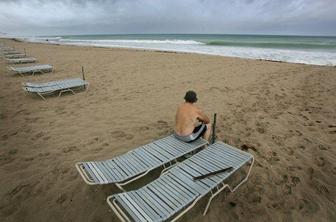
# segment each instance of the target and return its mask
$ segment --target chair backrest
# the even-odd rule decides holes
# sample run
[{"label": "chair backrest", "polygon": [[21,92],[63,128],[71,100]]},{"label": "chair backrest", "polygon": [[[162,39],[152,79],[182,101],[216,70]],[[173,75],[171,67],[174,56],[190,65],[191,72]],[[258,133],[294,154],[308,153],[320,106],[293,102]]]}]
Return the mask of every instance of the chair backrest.
[{"label": "chair backrest", "polygon": [[207,141],[200,138],[197,140],[190,143],[186,143],[178,140],[172,135],[139,147],[124,154],[108,160],[99,161],[81,162],[77,163],[76,166],[85,182],[91,185],[95,184],[120,183],[124,183],[132,178],[143,174],[168,164],[173,164],[179,158],[187,154],[195,151],[207,144]]}]

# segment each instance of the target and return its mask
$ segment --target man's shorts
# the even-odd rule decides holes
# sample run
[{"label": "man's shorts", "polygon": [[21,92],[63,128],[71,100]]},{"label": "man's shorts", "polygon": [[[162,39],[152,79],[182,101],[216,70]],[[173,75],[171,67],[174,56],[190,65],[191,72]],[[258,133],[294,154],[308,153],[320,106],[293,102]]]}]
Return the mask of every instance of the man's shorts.
[{"label": "man's shorts", "polygon": [[182,141],[190,143],[188,142],[190,142],[194,141],[203,136],[207,129],[207,128],[206,124],[202,124],[198,126],[194,129],[192,134],[186,136],[182,136],[175,134],[175,137]]}]

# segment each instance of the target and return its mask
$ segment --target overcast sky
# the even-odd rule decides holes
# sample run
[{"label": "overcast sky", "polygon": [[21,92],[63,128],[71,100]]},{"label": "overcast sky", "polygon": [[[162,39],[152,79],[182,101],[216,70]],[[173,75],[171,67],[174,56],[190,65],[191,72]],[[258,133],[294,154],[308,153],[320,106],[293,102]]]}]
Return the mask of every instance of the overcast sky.
[{"label": "overcast sky", "polygon": [[52,35],[75,34],[108,34],[131,33],[212,33],[235,34],[288,34],[311,35],[336,35],[336,0],[51,0],[0,0],[0,33],[6,33],[14,35]]}]

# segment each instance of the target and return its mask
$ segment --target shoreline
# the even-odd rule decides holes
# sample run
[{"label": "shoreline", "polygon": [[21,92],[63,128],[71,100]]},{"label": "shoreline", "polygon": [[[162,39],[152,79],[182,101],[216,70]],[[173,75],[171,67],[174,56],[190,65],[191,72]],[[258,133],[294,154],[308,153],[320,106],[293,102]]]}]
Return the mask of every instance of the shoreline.
[{"label": "shoreline", "polygon": [[[336,71],[335,67],[253,60],[249,59],[182,53],[171,53],[129,49],[60,45],[20,42],[0,39],[0,43],[21,49],[25,48],[29,56],[37,57],[38,63],[55,65],[55,73],[21,77],[9,75],[4,59],[0,60],[0,144],[2,150],[0,156],[0,175],[6,179],[0,185],[0,221],[13,221],[117,221],[117,217],[111,211],[106,202],[106,197],[119,191],[113,186],[87,186],[75,168],[75,162],[108,159],[152,141],[169,135],[173,132],[176,107],[181,102],[186,91],[193,88],[198,94],[198,105],[210,117],[217,112],[217,135],[219,140],[250,153],[255,156],[255,163],[248,181],[232,194],[220,194],[214,199],[206,216],[201,216],[206,204],[206,197],[191,211],[183,217],[183,221],[194,222],[217,221],[335,221],[336,169],[335,159],[336,129]],[[48,97],[46,103],[37,97],[33,97],[22,90],[21,82],[43,82],[79,76],[82,64],[85,68],[85,76],[90,85],[86,92]],[[128,189],[135,189],[157,178],[158,174],[148,174],[145,180],[131,185]]]},{"label": "shoreline", "polygon": [[44,44],[51,45],[77,46],[82,47],[90,47],[120,49],[132,50],[149,51],[159,52],[170,53],[192,54],[196,54],[210,56],[217,56],[231,58],[246,59],[251,60],[264,61],[277,62],[284,63],[299,64],[308,65],[321,66],[336,67],[336,64],[316,64],[300,62],[292,62],[273,59],[253,58],[251,58],[238,56],[220,55],[222,54],[210,53],[193,51],[187,52],[189,51],[162,49],[154,49],[142,47],[128,46],[108,46],[90,45],[71,43],[64,43],[64,44],[56,42],[39,41],[33,42],[35,41],[29,41],[22,38],[12,38],[12,40],[25,42],[28,43]]}]

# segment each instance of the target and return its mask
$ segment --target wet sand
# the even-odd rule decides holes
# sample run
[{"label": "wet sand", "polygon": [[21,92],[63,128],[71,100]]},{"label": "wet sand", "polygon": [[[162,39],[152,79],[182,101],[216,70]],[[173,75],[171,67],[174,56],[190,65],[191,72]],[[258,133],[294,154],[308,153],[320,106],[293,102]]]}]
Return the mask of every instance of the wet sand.
[{"label": "wet sand", "polygon": [[[218,139],[249,152],[255,156],[256,160],[250,179],[233,194],[222,194],[215,198],[207,215],[203,217],[204,200],[180,221],[336,221],[336,67],[330,67],[262,61],[193,54],[158,52],[126,49],[47,45],[0,39],[0,43],[23,51],[23,48],[41,64],[54,64],[55,73],[22,77],[9,75],[4,59],[0,60],[0,172],[2,180],[0,184],[0,221],[118,221],[106,202],[106,196],[118,191],[113,185],[89,186],[84,183],[74,166],[77,161],[106,159],[170,134],[173,130],[175,110],[182,99],[186,90],[193,89],[199,94],[198,106],[210,116],[216,111]],[[86,79],[90,84],[89,90],[72,95],[68,94],[61,97],[48,97],[46,102],[37,97],[26,94],[21,87],[21,82],[30,81],[40,82],[81,76],[81,65],[85,67]],[[147,176],[147,181],[154,179],[157,174]],[[141,186],[140,182],[131,186]]]}]

